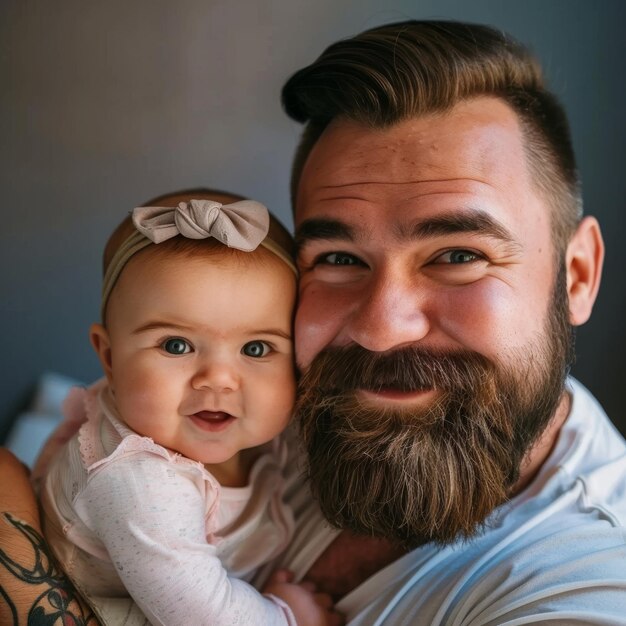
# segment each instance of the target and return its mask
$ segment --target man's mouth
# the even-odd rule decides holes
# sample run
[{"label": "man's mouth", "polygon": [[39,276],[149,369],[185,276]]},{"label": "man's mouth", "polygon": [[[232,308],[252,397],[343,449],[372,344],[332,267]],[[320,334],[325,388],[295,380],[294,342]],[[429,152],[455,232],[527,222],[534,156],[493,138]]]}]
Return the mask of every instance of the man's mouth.
[{"label": "man's mouth", "polygon": [[191,420],[198,428],[207,432],[218,432],[225,429],[237,419],[230,414],[222,411],[211,411],[203,410],[190,415],[188,416]]},{"label": "man's mouth", "polygon": [[430,402],[440,394],[441,390],[431,387],[427,387],[416,389],[406,390],[395,387],[384,387],[375,389],[360,389],[356,392],[358,397],[367,402],[379,404],[399,403],[402,404],[421,404],[425,402]]}]

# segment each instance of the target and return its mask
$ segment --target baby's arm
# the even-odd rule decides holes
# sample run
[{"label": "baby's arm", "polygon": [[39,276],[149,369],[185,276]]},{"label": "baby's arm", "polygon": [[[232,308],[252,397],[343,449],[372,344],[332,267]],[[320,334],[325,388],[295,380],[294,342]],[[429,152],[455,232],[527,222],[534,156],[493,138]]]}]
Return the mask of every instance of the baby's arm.
[{"label": "baby's arm", "polygon": [[200,493],[206,483],[190,474],[174,471],[170,463],[157,457],[129,457],[115,462],[92,475],[87,488],[76,503],[76,508],[85,522],[103,542],[124,585],[152,624],[204,623],[214,625],[248,624],[291,625],[296,623],[290,610],[281,602],[275,602],[263,596],[243,581],[229,577],[217,555],[215,547],[206,541],[205,530],[206,498]]}]

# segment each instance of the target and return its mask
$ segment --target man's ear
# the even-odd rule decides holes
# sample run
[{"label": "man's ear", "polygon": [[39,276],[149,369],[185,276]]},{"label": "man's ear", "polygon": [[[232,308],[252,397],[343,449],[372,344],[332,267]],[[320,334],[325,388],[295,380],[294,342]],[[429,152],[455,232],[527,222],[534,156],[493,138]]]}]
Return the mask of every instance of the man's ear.
[{"label": "man's ear", "polygon": [[569,243],[566,252],[567,290],[569,301],[569,320],[572,325],[578,326],[586,322],[589,318],[599,289],[604,255],[604,245],[599,225],[595,217],[584,217]]},{"label": "man's ear", "polygon": [[109,383],[112,383],[112,359],[109,333],[103,325],[98,323],[93,323],[90,328],[89,335],[91,343],[98,356]]}]

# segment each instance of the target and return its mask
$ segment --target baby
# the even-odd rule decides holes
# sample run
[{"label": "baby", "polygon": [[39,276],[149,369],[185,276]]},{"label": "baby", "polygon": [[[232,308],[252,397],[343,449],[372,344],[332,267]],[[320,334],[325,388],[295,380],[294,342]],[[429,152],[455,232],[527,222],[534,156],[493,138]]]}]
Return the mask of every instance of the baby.
[{"label": "baby", "polygon": [[138,207],[114,232],[105,248],[102,323],[91,326],[90,338],[107,377],[86,390],[75,390],[65,403],[69,419],[85,421],[76,436],[72,438],[50,468],[41,493],[46,535],[68,575],[87,598],[131,596],[152,624],[269,625],[321,625],[336,623],[327,595],[316,594],[306,585],[289,584],[282,572],[263,596],[247,583],[257,568],[279,554],[290,540],[293,526],[292,512],[282,502],[283,483],[281,470],[286,458],[285,441],[279,436],[289,421],[295,390],[293,363],[292,320],[296,288],[296,271],[291,254],[291,237],[261,204],[250,200],[223,205],[210,200],[192,200],[173,207]]}]

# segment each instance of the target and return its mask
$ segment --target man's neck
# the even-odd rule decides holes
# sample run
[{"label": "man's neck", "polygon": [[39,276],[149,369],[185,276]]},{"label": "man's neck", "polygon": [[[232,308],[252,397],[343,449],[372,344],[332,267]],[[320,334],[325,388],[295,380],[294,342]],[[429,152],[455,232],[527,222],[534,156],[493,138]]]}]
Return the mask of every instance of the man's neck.
[{"label": "man's neck", "polygon": [[406,549],[395,546],[385,539],[379,539],[354,535],[348,531],[342,531],[312,566],[306,575],[306,579],[315,583],[318,591],[328,593],[337,601],[377,572],[396,560],[406,553]]}]

